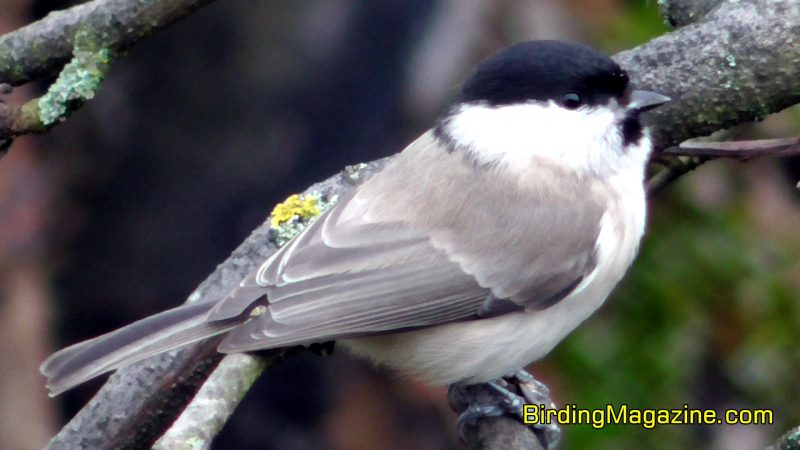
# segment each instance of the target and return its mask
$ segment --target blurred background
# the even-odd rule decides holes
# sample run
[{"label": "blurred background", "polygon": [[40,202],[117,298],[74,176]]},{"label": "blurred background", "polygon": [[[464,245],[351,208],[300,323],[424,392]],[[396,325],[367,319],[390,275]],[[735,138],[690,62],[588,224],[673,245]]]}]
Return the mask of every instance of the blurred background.
[{"label": "blurred background", "polygon": [[[270,211],[275,203],[348,165],[395,153],[428,126],[472,65],[489,53],[515,41],[538,38],[572,39],[615,53],[667,32],[653,0],[295,0],[221,0],[133,48],[112,70],[99,96],[70,120],[44,136],[20,138],[0,164],[0,449],[38,449],[88,400],[102,380],[50,400],[36,366],[54,349],[94,336],[180,303]],[[739,164],[720,160],[701,167],[652,201],[649,231],[637,263],[609,303],[531,371],[550,386],[558,403],[588,408],[625,404],[639,408],[773,408],[775,426],[663,426],[650,431],[636,426],[565,427],[563,449],[760,449],[800,421],[800,301],[800,197],[795,186],[800,175],[798,160],[782,159]],[[374,368],[339,351],[329,358],[302,355],[268,371],[256,384],[213,445],[218,449],[460,449],[444,388],[431,387]],[[0,32],[7,32],[72,3],[67,1],[0,0]],[[793,136],[800,133],[800,112],[788,110],[756,126],[742,126],[734,133],[741,138]],[[46,83],[18,88],[8,101],[19,102],[46,87]]]}]

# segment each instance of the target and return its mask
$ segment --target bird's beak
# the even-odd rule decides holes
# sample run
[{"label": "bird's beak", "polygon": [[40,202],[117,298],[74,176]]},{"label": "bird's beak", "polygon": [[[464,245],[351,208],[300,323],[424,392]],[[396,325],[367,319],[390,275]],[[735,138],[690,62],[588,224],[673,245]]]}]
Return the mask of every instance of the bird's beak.
[{"label": "bird's beak", "polygon": [[628,109],[635,110],[638,112],[642,112],[650,110],[672,100],[668,97],[654,92],[641,90],[635,90],[631,92],[629,104],[627,105]]}]

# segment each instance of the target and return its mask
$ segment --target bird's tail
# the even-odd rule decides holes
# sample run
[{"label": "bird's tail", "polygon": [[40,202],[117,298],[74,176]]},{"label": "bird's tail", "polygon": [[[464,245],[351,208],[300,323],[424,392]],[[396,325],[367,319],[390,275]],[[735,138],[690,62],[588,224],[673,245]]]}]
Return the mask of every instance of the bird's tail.
[{"label": "bird's tail", "polygon": [[212,322],[206,322],[207,313],[214,307],[215,302],[205,302],[188,304],[151,316],[109,333],[68,347],[50,356],[40,367],[41,373],[48,377],[47,386],[51,396],[57,395],[103,373],[114,370],[148,357],[225,332],[241,323],[241,319]]}]

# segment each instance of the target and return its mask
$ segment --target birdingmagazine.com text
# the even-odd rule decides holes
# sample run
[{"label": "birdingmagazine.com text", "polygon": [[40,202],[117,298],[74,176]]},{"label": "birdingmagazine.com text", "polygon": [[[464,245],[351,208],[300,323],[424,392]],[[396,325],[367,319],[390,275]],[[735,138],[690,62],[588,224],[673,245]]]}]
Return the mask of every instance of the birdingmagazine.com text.
[{"label": "birdingmagazine.com text", "polygon": [[622,424],[637,425],[649,429],[662,425],[769,425],[773,423],[773,411],[769,409],[729,409],[722,411],[691,408],[685,404],[680,408],[655,408],[649,409],[632,408],[624,403],[618,406],[608,404],[605,408],[593,409],[580,408],[573,404],[568,404],[561,408],[554,409],[538,404],[525,404],[523,420],[527,424],[548,424],[557,423],[561,425],[582,424],[587,424],[597,429],[603,428],[607,425]]}]

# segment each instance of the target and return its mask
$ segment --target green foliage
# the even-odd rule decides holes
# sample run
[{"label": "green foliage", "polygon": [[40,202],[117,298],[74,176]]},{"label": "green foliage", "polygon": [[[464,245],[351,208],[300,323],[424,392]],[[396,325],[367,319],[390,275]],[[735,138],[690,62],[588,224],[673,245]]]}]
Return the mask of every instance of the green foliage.
[{"label": "green foliage", "polygon": [[[601,313],[593,317],[556,350],[554,355],[563,384],[571,390],[560,400],[587,408],[604,408],[607,403],[638,408],[679,408],[686,404],[693,408],[773,408],[778,431],[800,422],[796,374],[800,372],[800,303],[796,299],[800,284],[795,273],[800,239],[790,242],[781,237],[761,235],[744,205],[734,203],[723,209],[704,212],[687,201],[662,201],[657,205],[642,252],[631,272]],[[652,430],[630,425],[614,425],[599,431],[582,424],[565,428],[566,448],[651,449],[703,448],[713,431],[704,426],[659,426]]]},{"label": "green foliage", "polygon": [[625,8],[621,8],[611,21],[603,24],[602,28],[593,30],[592,39],[595,45],[610,52],[614,52],[630,48],[655,38],[671,30],[661,20],[656,1],[627,0]]}]

